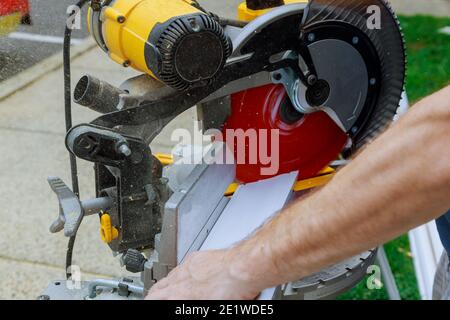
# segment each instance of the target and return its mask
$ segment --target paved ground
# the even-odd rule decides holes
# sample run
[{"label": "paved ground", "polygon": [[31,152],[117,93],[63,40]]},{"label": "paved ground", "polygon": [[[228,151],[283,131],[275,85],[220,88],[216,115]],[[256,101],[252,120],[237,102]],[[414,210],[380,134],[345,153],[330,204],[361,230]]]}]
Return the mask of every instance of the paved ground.
[{"label": "paved ground", "polygon": [[[61,44],[55,43],[51,43],[62,39],[66,19],[65,13],[69,5],[75,2],[74,0],[30,0],[31,13],[33,24],[30,26],[27,25],[19,26],[18,30],[9,37],[0,38],[0,81],[10,77],[15,74],[37,63],[48,56],[61,50]],[[74,33],[74,39],[84,38],[88,35],[85,26],[85,19],[82,19],[82,30]]]},{"label": "paved ground", "polygon": [[[55,175],[69,181],[68,155],[64,145],[64,126],[62,82],[62,71],[58,70],[48,74],[37,82],[0,102],[0,134],[2,141],[0,163],[0,219],[1,223],[0,248],[0,298],[6,299],[11,298],[34,299],[50,281],[64,277],[64,262],[67,239],[60,234],[52,236],[48,231],[49,225],[57,215],[57,203],[46,182],[46,176]],[[99,239],[98,223],[94,217],[89,217],[82,225],[74,253],[74,263],[81,266],[84,278],[92,278],[99,274],[106,276],[116,276],[123,273],[107,247]],[[108,60],[98,48],[87,52],[73,62],[73,79],[77,81],[84,73],[89,73],[117,85],[127,78],[135,74],[132,70],[123,68]],[[58,17],[64,13],[66,5],[73,1],[51,0],[33,0],[35,26],[24,31],[59,36],[64,19]],[[8,50],[8,57],[14,57],[15,61],[14,66],[20,70],[60,49],[59,45],[50,45],[22,42],[14,40],[0,40],[0,51]],[[83,199],[93,196],[93,173],[91,164],[83,162],[80,166],[80,179]],[[223,15],[234,16],[234,7],[240,0],[228,0],[225,4],[216,0],[200,1],[206,7]],[[168,135],[170,128],[154,143],[153,151],[170,151]],[[75,113],[75,123],[91,121],[96,115],[86,109],[78,107]],[[191,110],[170,127],[190,126],[195,115]],[[409,5],[396,0],[393,5],[410,9],[413,3],[429,3],[429,1],[408,1]],[[441,11],[446,10],[448,1],[441,2]],[[56,9],[49,14],[45,13],[52,5]],[[6,74],[11,72],[2,67],[0,73]]]}]

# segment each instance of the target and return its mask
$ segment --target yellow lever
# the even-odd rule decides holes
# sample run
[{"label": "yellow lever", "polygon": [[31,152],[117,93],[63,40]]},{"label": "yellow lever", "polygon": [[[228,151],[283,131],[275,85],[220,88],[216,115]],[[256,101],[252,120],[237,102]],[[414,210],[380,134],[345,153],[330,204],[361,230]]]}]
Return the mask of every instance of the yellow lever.
[{"label": "yellow lever", "polygon": [[118,238],[119,234],[118,229],[113,226],[112,225],[111,218],[109,214],[105,213],[101,216],[100,220],[101,228],[100,230],[102,241],[108,244],[112,242],[114,240]]}]

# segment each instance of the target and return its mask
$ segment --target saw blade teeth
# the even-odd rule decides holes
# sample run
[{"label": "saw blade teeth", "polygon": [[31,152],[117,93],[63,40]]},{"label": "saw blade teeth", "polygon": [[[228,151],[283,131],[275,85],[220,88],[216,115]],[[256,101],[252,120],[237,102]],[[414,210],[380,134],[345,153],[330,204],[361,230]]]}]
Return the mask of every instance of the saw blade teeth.
[{"label": "saw blade teeth", "polygon": [[[307,15],[304,19],[302,27],[305,33],[310,29],[324,23],[346,23],[360,30],[371,40],[372,44],[378,55],[381,74],[381,83],[378,100],[371,114],[359,133],[354,138],[354,144],[358,150],[374,138],[392,122],[398,108],[403,90],[405,86],[407,61],[405,38],[398,19],[389,2],[385,0],[311,0],[308,5]],[[368,12],[367,8],[372,5],[377,5],[381,10],[383,24],[381,29],[371,28],[367,23]]]}]

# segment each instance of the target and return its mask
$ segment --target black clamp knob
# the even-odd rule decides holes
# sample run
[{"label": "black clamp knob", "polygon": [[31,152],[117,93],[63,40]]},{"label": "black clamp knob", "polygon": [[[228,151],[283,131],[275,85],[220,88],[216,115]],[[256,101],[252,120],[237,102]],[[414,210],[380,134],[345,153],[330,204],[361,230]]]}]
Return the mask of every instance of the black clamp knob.
[{"label": "black clamp knob", "polygon": [[125,255],[123,257],[123,263],[125,266],[127,271],[134,273],[138,273],[144,271],[144,266],[147,261],[147,259],[137,250],[133,249],[129,249]]}]

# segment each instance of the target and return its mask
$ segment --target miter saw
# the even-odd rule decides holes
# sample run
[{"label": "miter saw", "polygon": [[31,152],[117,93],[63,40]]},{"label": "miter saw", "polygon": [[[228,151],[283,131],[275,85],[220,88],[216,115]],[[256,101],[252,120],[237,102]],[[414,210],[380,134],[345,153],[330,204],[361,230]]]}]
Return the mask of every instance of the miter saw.
[{"label": "miter saw", "polygon": [[[78,3],[89,5],[88,19],[90,33],[109,57],[121,65],[139,70],[143,74],[127,80],[118,88],[88,75],[79,81],[74,91],[74,102],[103,114],[90,123],[71,126],[69,52],[70,30],[66,30],[65,64],[67,137],[66,145],[71,154],[73,185],[72,190],[58,178],[48,179],[59,200],[61,214],[51,227],[53,233],[61,231],[71,239],[67,262],[71,265],[71,251],[77,230],[85,216],[99,216],[102,239],[121,260],[125,268],[139,276],[116,280],[100,279],[83,283],[81,288],[70,290],[59,281],[51,284],[42,297],[50,299],[141,299],[154,283],[163,278],[191,252],[204,248],[225,215],[242,201],[252,204],[258,200],[245,198],[245,191],[233,196],[236,189],[265,187],[272,195],[282,179],[288,179],[289,190],[267,204],[278,204],[279,208],[305,190],[327,182],[333,174],[328,165],[339,157],[343,160],[379,134],[393,120],[403,91],[405,74],[405,53],[403,37],[395,15],[386,0],[248,0],[238,7],[238,20],[225,19],[204,9],[196,0],[91,0]],[[152,154],[149,145],[165,126],[183,112],[196,105],[203,130],[214,129],[219,132],[256,130],[264,133],[276,131],[278,136],[279,166],[276,172],[264,172],[265,162],[248,156],[252,149],[251,143],[244,143],[244,157],[235,140],[222,142],[216,135],[215,142],[239,161],[232,164],[205,163],[185,167],[172,164],[171,157]],[[372,250],[308,278],[276,288],[265,297],[271,299],[321,299],[333,297],[359,283],[376,254]],[[75,157],[95,164],[96,199],[80,201],[78,194]],[[248,218],[234,223],[245,224],[252,212],[240,212]]]}]

